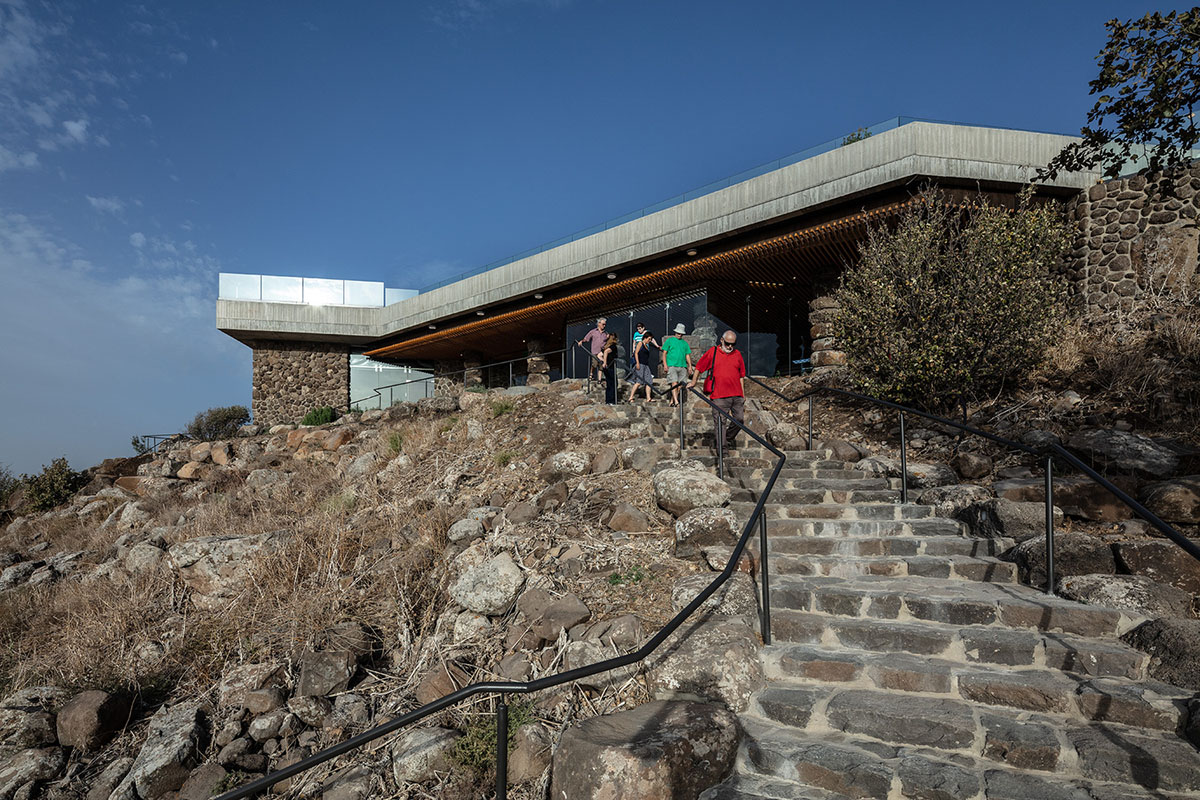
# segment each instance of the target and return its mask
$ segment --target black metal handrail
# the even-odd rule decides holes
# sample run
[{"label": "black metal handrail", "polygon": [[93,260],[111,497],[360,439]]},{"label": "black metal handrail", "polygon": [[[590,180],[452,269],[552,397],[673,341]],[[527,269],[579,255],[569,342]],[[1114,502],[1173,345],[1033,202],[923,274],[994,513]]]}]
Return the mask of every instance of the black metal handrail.
[{"label": "black metal handrail", "polygon": [[901,502],[907,503],[907,440],[905,434],[905,414],[912,414],[1044,459],[1045,488],[1044,497],[1046,519],[1047,575],[1045,591],[1054,595],[1054,563],[1053,478],[1055,457],[1062,459],[1103,487],[1128,506],[1135,514],[1151,524],[1163,535],[1190,555],[1200,561],[1200,547],[1059,444],[1053,442],[1037,449],[953,420],[887,400],[847,390],[824,386],[817,387],[790,398],[758,379],[747,375],[749,380],[789,403],[808,398],[808,446],[812,447],[813,431],[814,396],[821,393],[830,393],[897,410],[900,415],[901,470]]},{"label": "black metal handrail", "polygon": [[[520,357],[503,361],[477,365],[447,372],[432,374],[426,376],[377,387],[373,388],[373,395],[351,401],[346,408],[353,408],[358,404],[379,398],[382,407],[381,390],[434,381],[439,378],[446,378],[458,375],[464,375],[468,372],[479,371],[493,367],[509,365],[509,386],[512,387],[514,374],[512,367],[515,363],[526,362],[532,358],[563,354],[565,359],[566,348],[543,353],[533,353]],[[560,366],[560,371],[565,372],[565,363]]]},{"label": "black metal handrail", "polygon": [[[786,461],[786,455],[712,403],[707,397],[691,387],[690,392],[708,404],[721,419],[736,426],[776,456],[778,460],[723,570],[656,634],[636,651],[550,676],[526,682],[489,681],[471,684],[344,741],[220,796],[215,800],[239,800],[260,794],[272,786],[476,695],[486,693],[497,693],[497,800],[506,800],[507,712],[506,695],[532,693],[644,661],[732,576],[757,525],[760,536],[759,566],[762,601],[760,628],[765,645],[771,642],[765,505]],[[680,408],[681,456],[683,444],[683,412]]]}]

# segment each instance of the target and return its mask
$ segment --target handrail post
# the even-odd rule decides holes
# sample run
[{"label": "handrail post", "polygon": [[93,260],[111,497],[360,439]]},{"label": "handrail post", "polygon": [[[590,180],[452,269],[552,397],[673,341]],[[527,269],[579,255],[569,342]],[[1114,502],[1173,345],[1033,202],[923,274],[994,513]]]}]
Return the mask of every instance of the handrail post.
[{"label": "handrail post", "polygon": [[724,479],[723,468],[724,420],[722,416],[718,415],[714,415],[714,430],[716,438],[718,477]]},{"label": "handrail post", "polygon": [[906,433],[905,414],[902,410],[899,415],[900,423],[901,466],[901,503],[905,505],[908,501],[907,472],[907,444]]},{"label": "handrail post", "polygon": [[506,800],[507,788],[508,728],[508,708],[503,694],[499,694],[496,714],[497,718],[496,761],[496,800]]},{"label": "handrail post", "polygon": [[764,645],[771,645],[770,594],[770,586],[768,562],[768,545],[765,507],[759,517],[760,529],[760,552],[759,561],[760,583],[762,599],[762,617],[760,625]]},{"label": "handrail post", "polygon": [[1046,555],[1046,582],[1045,592],[1050,595],[1054,595],[1054,525],[1053,510],[1054,506],[1053,485],[1053,454],[1047,454],[1045,464],[1045,493]]},{"label": "handrail post", "polygon": [[813,427],[814,411],[815,395],[810,395],[808,399],[808,429],[807,448],[812,451],[813,448]]},{"label": "handrail post", "polygon": [[684,414],[683,395],[686,391],[681,384],[677,384],[680,400],[678,406],[679,417],[680,459],[684,458],[685,437],[684,428]]}]

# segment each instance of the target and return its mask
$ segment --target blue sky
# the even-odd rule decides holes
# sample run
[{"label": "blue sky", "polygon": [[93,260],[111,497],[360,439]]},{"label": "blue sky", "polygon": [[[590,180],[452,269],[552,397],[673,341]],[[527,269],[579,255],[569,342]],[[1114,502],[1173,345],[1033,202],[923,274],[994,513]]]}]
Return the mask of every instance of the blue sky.
[{"label": "blue sky", "polygon": [[178,430],[200,409],[249,401],[250,351],[213,327],[218,271],[380,280],[393,287],[418,288],[884,119],[905,115],[1061,132],[1077,132],[1091,103],[1087,92],[1108,17],[1136,17],[1157,7],[1137,2],[871,2],[572,0],[401,0],[386,3],[248,2],[0,2],[0,464],[28,473],[64,453],[78,469],[129,451],[130,435]]}]

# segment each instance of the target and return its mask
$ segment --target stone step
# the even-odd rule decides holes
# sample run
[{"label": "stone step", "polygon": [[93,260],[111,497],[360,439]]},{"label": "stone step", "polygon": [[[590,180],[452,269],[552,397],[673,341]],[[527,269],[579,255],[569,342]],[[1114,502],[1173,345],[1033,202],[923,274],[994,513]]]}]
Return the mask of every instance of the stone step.
[{"label": "stone step", "polygon": [[[790,461],[781,469],[778,479],[841,480],[859,480],[864,473],[833,467],[793,466]],[[725,474],[726,480],[735,480],[748,487],[763,487],[773,472],[773,468],[766,468],[755,466],[731,466],[727,464]],[[705,456],[700,459],[710,458],[709,464],[715,464],[715,458]]]},{"label": "stone step", "polygon": [[[902,706],[885,709],[858,709],[862,715],[846,722],[848,728],[871,730],[870,734],[842,733],[828,730],[806,733],[749,715],[741,717],[746,734],[738,771],[794,781],[848,798],[882,798],[889,797],[1008,800],[1129,800],[1179,798],[1193,795],[1200,785],[1195,748],[1172,734],[1142,733],[1122,726],[1097,724],[1049,732],[1049,739],[1037,739],[1038,728],[1021,729],[1021,723],[1005,717],[976,726],[959,717],[930,720],[907,712]],[[892,725],[906,739],[923,743],[883,743],[873,735]],[[979,740],[964,741],[966,732],[977,733],[980,728],[985,732]],[[1020,744],[1027,740],[1047,746],[1028,750]],[[1057,746],[1060,755],[1051,769],[1045,769]],[[1013,762],[1036,764],[1023,768]]]},{"label": "stone step", "polygon": [[[884,488],[876,489],[867,488],[843,489],[816,488],[802,489],[792,489],[776,487],[771,490],[768,500],[768,506],[823,504],[863,504],[880,503],[895,504],[899,497],[899,493],[893,490]],[[734,488],[730,497],[733,502],[755,503],[762,495],[761,490],[754,489]]]},{"label": "stone step", "polygon": [[773,554],[770,566],[773,575],[789,575],[851,577],[869,575],[896,577],[914,576],[996,583],[1017,583],[1017,573],[1015,564],[991,558],[957,555],[903,555],[891,556],[803,555]]},{"label": "stone step", "polygon": [[1031,712],[1084,722],[1105,722],[1158,731],[1181,733],[1187,724],[1189,691],[1155,681],[1142,681],[1121,677],[1092,677],[1039,667],[1004,667],[901,654],[829,649],[817,646],[793,646],[770,649],[764,656],[764,670],[775,681],[761,693],[760,711],[771,718],[779,697],[788,696],[817,705],[827,704],[831,693],[854,689],[895,695],[890,701],[901,706],[908,702],[908,696],[943,696],[978,708],[989,706],[1016,712]]},{"label": "stone step", "polygon": [[[834,520],[810,519],[780,519],[768,516],[768,532],[771,537],[780,539],[781,546],[786,548],[789,540],[798,541],[811,536],[842,537],[963,537],[963,527],[958,521],[936,518],[893,520],[838,519]],[[737,515],[742,524],[747,521],[753,506],[746,503]]]},{"label": "stone step", "polygon": [[846,795],[835,794],[816,788],[807,786],[791,781],[760,775],[735,775],[719,785],[711,788],[700,794],[698,800],[842,800]]},{"label": "stone step", "polygon": [[1007,585],[918,577],[899,579],[877,576],[861,576],[852,578],[800,577],[783,575],[771,581],[772,609],[891,621],[925,621],[967,626],[995,626],[1065,632],[1088,636],[1115,637],[1144,620],[1138,615],[1097,606],[1088,606],[1046,594],[1019,584]]},{"label": "stone step", "polygon": [[[853,476],[804,477],[781,474],[773,488],[773,493],[782,490],[806,490],[819,489],[835,491],[879,489],[879,490],[891,489],[888,479],[867,476],[863,473],[858,473]],[[726,474],[725,480],[736,490],[741,489],[757,492],[763,489],[769,477],[769,473],[759,478],[746,478],[732,472]]]},{"label": "stone step", "polygon": [[[870,504],[840,503],[771,503],[767,508],[768,519],[841,520],[909,520],[930,518],[935,508],[929,505],[884,503]],[[728,506],[741,519],[748,519],[754,507],[753,503],[733,501]]]},{"label": "stone step", "polygon": [[[772,554],[824,556],[915,556],[919,555],[940,556],[997,556],[1012,547],[1014,541],[1007,539],[983,539],[960,537],[956,535],[919,536],[910,534],[902,536],[847,536],[844,529],[854,526],[877,526],[877,523],[840,522],[815,524],[822,527],[837,526],[840,533],[816,535],[797,535],[795,530],[782,531],[776,529],[784,527],[795,528],[792,521],[777,521],[768,525],[769,548]],[[919,520],[908,523],[885,523],[890,526],[921,526],[939,520]]]},{"label": "stone step", "polygon": [[974,663],[1022,666],[1043,666],[1098,677],[1143,678],[1145,673],[1146,656],[1114,639],[1101,639],[1060,631],[1047,632],[1034,627],[1012,630],[1001,627],[967,626],[926,622],[905,622],[835,616],[773,607],[771,617],[773,639],[781,645],[795,643],[888,653],[905,653]]}]

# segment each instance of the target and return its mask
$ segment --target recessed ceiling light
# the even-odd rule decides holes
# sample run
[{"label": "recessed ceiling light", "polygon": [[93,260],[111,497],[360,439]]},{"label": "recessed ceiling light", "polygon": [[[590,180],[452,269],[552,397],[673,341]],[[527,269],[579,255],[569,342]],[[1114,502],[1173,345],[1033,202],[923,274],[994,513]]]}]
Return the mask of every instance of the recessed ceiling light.
[{"label": "recessed ceiling light", "polygon": [[687,250],[686,253],[689,257],[693,257],[696,256],[698,251],[694,248]]},{"label": "recessed ceiling light", "polygon": [[437,325],[431,324],[428,327],[428,329],[432,330],[436,330]]},{"label": "recessed ceiling light", "polygon": [[484,316],[485,312],[481,310],[477,310],[476,313],[477,316]]},{"label": "recessed ceiling light", "polygon": [[535,300],[536,299],[543,299],[543,294],[539,293],[538,293],[534,295]]},{"label": "recessed ceiling light", "polygon": [[614,279],[618,276],[614,273],[608,273],[606,277],[610,280]]}]

